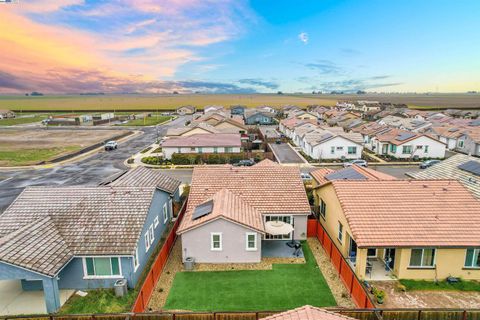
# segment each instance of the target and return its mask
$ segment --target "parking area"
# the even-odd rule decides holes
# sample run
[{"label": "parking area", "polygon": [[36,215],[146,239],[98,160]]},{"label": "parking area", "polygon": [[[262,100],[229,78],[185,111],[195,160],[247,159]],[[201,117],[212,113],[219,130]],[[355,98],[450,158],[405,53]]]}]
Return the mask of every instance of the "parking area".
[{"label": "parking area", "polygon": [[[45,302],[44,295],[42,290],[34,291],[23,291],[20,280],[7,280],[3,281],[0,281],[0,315],[36,314],[44,314],[47,312]],[[63,305],[74,292],[74,290],[60,290],[60,303]]]},{"label": "parking area", "polygon": [[284,164],[302,164],[306,162],[293,150],[293,148],[287,143],[283,143],[277,144],[272,143],[268,145],[274,154],[278,162]]}]

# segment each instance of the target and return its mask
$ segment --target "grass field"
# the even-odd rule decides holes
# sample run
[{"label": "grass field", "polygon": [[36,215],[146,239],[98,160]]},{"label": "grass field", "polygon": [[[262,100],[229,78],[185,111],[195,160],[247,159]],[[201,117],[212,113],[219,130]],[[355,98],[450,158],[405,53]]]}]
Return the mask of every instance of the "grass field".
[{"label": "grass field", "polygon": [[15,125],[32,123],[39,122],[47,118],[47,115],[36,115],[32,117],[17,118],[1,119],[0,120],[0,126],[10,126]]},{"label": "grass field", "polygon": [[419,108],[427,109],[462,108],[480,108],[480,94],[439,94],[372,94],[358,95],[354,94],[334,95],[327,94],[319,95],[304,94],[300,95],[254,94],[220,94],[160,95],[114,95],[94,96],[64,95],[35,97],[17,96],[0,96],[0,109],[9,109],[17,111],[33,111],[37,110],[48,111],[69,111],[110,110],[114,111],[131,110],[172,110],[183,105],[194,105],[200,108],[206,105],[222,105],[227,106],[239,104],[251,107],[262,105],[281,106],[292,104],[304,107],[313,104],[332,106],[339,100],[371,100],[383,102],[402,103]]},{"label": "grass field", "polygon": [[476,291],[480,292],[480,282],[474,281],[470,281],[462,280],[456,283],[449,283],[445,281],[441,281],[437,282],[421,280],[409,280],[403,279],[398,281],[406,287],[407,291],[422,290],[444,290],[467,291]]},{"label": "grass field", "polygon": [[69,146],[65,147],[43,148],[37,148],[17,150],[8,150],[6,151],[0,150],[0,166],[20,166],[36,164],[42,161],[46,161],[54,158],[60,155],[74,152],[79,150],[82,148],[79,146]]},{"label": "grass field", "polygon": [[133,290],[129,290],[127,295],[123,297],[116,297],[113,290],[109,289],[102,290],[89,290],[87,296],[83,297],[74,294],[62,307],[59,311],[59,314],[81,314],[104,313],[115,313],[130,312],[134,301],[138,293]]},{"label": "grass field", "polygon": [[164,308],[168,310],[219,311],[285,310],[290,309],[308,304],[321,307],[335,306],[336,303],[308,245],[303,243],[304,254],[307,260],[306,264],[273,264],[273,270],[254,270],[232,271],[200,272],[180,272],[176,274],[175,278]]}]

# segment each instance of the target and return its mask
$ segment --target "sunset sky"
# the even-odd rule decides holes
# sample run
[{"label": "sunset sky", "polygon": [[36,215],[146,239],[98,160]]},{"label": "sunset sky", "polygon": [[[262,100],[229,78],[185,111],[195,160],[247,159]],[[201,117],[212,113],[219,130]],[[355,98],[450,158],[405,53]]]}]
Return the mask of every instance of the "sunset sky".
[{"label": "sunset sky", "polygon": [[480,1],[476,0],[309,0],[300,1],[264,0],[251,1],[233,0],[125,0],[103,1],[71,0],[19,0],[14,3],[0,4],[0,93],[20,93],[39,91],[46,93],[123,92],[163,93],[172,91],[191,92],[235,93],[325,90],[404,92],[462,92],[480,89]]}]

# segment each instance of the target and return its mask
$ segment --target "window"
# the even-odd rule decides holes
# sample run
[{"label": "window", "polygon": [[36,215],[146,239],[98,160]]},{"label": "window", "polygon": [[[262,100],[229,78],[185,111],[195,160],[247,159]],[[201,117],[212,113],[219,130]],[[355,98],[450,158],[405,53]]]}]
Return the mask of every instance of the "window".
[{"label": "window", "polygon": [[150,225],[149,230],[149,235],[150,245],[152,245],[154,241],[155,237],[154,239],[154,230],[153,225]]},{"label": "window", "polygon": [[408,145],[407,146],[403,146],[402,149],[402,154],[411,154],[412,152],[412,146]]},{"label": "window", "polygon": [[213,153],[218,153],[218,147],[214,147],[213,149]]},{"label": "window", "polygon": [[334,154],[335,152],[335,148],[333,145],[331,148],[331,154]]},{"label": "window", "polygon": [[157,215],[154,219],[154,227],[156,228],[157,227],[159,223],[159,219]]},{"label": "window", "polygon": [[256,251],[257,249],[257,234],[255,233],[246,233],[246,250],[249,251]]},{"label": "window", "polygon": [[357,147],[355,146],[351,146],[353,147],[348,147],[348,154],[356,154],[357,152]]},{"label": "window", "polygon": [[87,257],[83,259],[84,269],[84,278],[116,278],[121,276],[121,272],[120,261],[118,257]]},{"label": "window", "polygon": [[458,142],[458,146],[459,148],[463,148],[464,146],[464,140],[459,140]]},{"label": "window", "polygon": [[181,149],[179,146],[177,149],[177,153],[179,153],[180,154],[181,152],[182,154]]},{"label": "window", "polygon": [[167,204],[165,203],[163,207],[163,222],[166,223],[168,219],[168,213]]},{"label": "window", "polygon": [[343,226],[341,222],[338,222],[338,239],[342,244],[343,238]]},{"label": "window", "polygon": [[191,151],[195,152],[193,151],[195,151],[195,147],[191,147],[190,150]]},{"label": "window", "polygon": [[148,229],[144,236],[145,238],[145,249],[147,253],[150,247],[150,240]]},{"label": "window", "polygon": [[232,153],[233,152],[233,148],[231,147],[225,147],[225,153]]},{"label": "window", "polygon": [[198,152],[199,153],[203,153],[203,148],[202,147],[198,147],[197,153]]},{"label": "window", "polygon": [[425,145],[424,152],[427,153],[428,153],[429,146],[427,145]]},{"label": "window", "polygon": [[368,248],[367,251],[367,257],[376,257],[377,255],[377,249],[375,248]]},{"label": "window", "polygon": [[418,145],[417,144],[416,149],[423,149],[423,146],[422,145]]},{"label": "window", "polygon": [[397,146],[392,144],[390,144],[390,152],[392,153],[396,153],[397,149]]},{"label": "window", "polygon": [[338,150],[343,150],[343,147],[341,146],[335,148]]},{"label": "window", "polygon": [[410,263],[410,267],[433,267],[435,263],[435,249],[431,248],[425,248],[423,249],[412,249],[411,252]]},{"label": "window", "polygon": [[222,249],[222,233],[211,233],[211,250],[214,251],[221,251]]},{"label": "window", "polygon": [[465,267],[470,268],[480,268],[480,248],[472,248],[466,250]]},{"label": "window", "polygon": [[326,216],[326,204],[323,200],[322,198],[320,201],[320,214],[325,220]]},{"label": "window", "polygon": [[138,269],[139,265],[138,248],[136,248],[135,254],[133,258],[134,272]]},{"label": "window", "polygon": [[169,206],[171,214],[172,218],[173,216],[173,202],[171,198],[169,200]]}]

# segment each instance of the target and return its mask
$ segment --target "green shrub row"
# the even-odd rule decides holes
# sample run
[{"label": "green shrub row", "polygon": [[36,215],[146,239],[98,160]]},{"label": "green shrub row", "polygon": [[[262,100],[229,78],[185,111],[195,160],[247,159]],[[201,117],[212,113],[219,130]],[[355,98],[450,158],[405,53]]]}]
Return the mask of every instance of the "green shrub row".
[{"label": "green shrub row", "polygon": [[[246,153],[235,153],[217,154],[213,153],[197,154],[186,154],[174,153],[172,156],[171,162],[176,165],[182,165],[205,164],[231,164],[239,162],[240,160],[249,159],[249,155]],[[263,153],[257,153],[252,156],[256,162],[263,160],[265,157]]]}]

